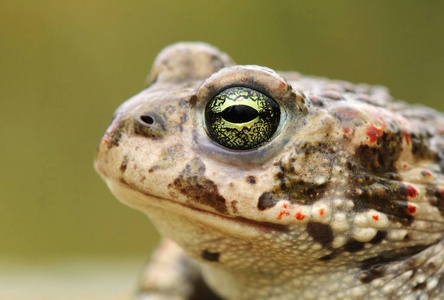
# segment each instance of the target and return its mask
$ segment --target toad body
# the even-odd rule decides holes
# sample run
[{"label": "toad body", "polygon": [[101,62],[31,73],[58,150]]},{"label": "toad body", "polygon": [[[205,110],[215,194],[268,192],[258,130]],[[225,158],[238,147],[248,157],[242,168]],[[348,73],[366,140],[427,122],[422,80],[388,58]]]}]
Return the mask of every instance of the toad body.
[{"label": "toad body", "polygon": [[307,77],[294,72],[279,72],[256,65],[235,65],[230,57],[211,46],[201,43],[178,43],[165,48],[154,62],[147,88],[120,106],[96,153],[95,168],[120,201],[147,214],[164,238],[142,275],[136,299],[238,299],[444,299],[443,235],[444,229],[444,116],[434,110],[393,100],[385,88],[314,77]]}]

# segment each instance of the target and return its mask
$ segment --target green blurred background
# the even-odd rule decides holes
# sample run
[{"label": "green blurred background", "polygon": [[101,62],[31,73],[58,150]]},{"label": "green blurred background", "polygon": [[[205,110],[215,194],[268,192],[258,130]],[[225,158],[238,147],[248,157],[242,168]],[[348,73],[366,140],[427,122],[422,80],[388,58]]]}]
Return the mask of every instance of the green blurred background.
[{"label": "green blurred background", "polygon": [[396,98],[425,104],[443,110],[444,76],[444,1],[260,1],[189,1],[96,0],[82,1],[42,0],[37,1],[1,0],[0,5],[0,70],[1,132],[0,181],[0,260],[44,264],[58,259],[72,261],[80,257],[134,259],[139,265],[153,248],[159,237],[145,216],[118,203],[95,172],[92,165],[94,151],[111,119],[114,109],[122,102],[142,89],[144,80],[156,55],[164,46],[177,41],[206,41],[229,53],[237,63],[262,65],[281,70],[295,70],[308,74],[388,86]]}]

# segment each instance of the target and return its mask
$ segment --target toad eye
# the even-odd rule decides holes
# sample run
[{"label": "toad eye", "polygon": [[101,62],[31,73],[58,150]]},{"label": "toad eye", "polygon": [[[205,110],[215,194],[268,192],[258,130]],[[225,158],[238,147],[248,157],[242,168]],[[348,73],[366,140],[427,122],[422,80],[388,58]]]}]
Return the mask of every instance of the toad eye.
[{"label": "toad eye", "polygon": [[208,133],[212,139],[222,146],[230,149],[241,150],[246,150],[256,148],[273,136],[277,129],[280,121],[280,109],[278,103],[266,95],[250,88],[240,87],[232,87],[223,91],[210,100],[205,109],[205,120]]}]

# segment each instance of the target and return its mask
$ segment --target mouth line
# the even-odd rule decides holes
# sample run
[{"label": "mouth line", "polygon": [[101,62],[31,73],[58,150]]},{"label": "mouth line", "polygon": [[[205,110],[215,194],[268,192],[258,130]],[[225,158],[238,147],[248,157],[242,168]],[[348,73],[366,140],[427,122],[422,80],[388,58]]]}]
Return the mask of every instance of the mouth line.
[{"label": "mouth line", "polygon": [[[258,229],[267,230],[267,231],[271,230],[288,231],[288,227],[284,225],[281,225],[268,222],[262,222],[256,221],[242,217],[237,216],[233,217],[230,217],[211,212],[206,210],[190,206],[185,204],[179,203],[175,201],[170,199],[160,198],[161,199],[167,201],[172,202],[192,211],[195,211],[202,214],[206,214],[214,217],[236,222],[240,224],[258,228]],[[158,198],[158,197],[150,195],[150,197],[154,197]]]},{"label": "mouth line", "polygon": [[[156,199],[167,203],[171,206],[180,207],[184,210],[197,214],[201,216],[209,216],[212,218],[223,220],[226,222],[233,222],[241,226],[246,226],[255,228],[259,230],[268,232],[273,230],[283,232],[289,231],[288,225],[282,225],[269,222],[261,222],[249,219],[243,217],[237,216],[232,217],[223,215],[200,208],[195,207],[166,198],[151,194],[140,190],[134,187],[127,182],[121,180],[120,183],[123,186],[137,192],[137,193],[147,197]],[[161,205],[157,204],[153,201],[150,201],[149,205],[155,206],[159,208],[165,208]]]}]

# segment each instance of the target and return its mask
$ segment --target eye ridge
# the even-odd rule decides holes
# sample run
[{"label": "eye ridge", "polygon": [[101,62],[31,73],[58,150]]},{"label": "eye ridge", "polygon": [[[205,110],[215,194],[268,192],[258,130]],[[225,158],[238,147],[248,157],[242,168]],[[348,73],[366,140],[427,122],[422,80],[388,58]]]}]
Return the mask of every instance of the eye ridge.
[{"label": "eye ridge", "polygon": [[237,105],[230,106],[224,109],[221,114],[222,118],[227,121],[233,123],[246,123],[253,120],[259,116],[259,112],[254,108],[250,106],[241,104]]},{"label": "eye ridge", "polygon": [[216,95],[209,101],[205,108],[205,124],[207,132],[211,139],[220,145],[227,148],[237,150],[248,150],[256,148],[263,144],[273,136],[277,129],[280,121],[280,110],[279,105],[275,100],[260,92],[246,87],[230,87]]}]

